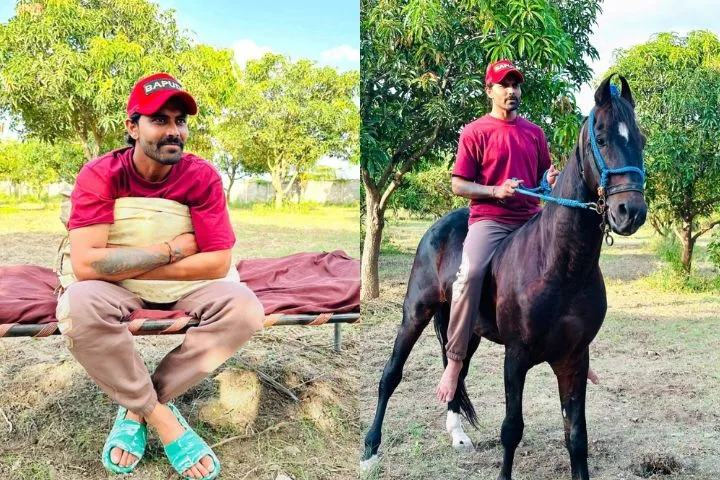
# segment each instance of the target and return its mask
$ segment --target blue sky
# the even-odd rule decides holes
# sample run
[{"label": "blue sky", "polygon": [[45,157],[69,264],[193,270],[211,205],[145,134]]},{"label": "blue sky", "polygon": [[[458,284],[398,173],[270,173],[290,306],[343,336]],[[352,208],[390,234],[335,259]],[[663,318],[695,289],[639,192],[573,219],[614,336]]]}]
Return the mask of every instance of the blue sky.
[{"label": "blue sky", "polygon": [[[319,0],[301,1],[279,0],[155,0],[164,9],[173,9],[180,27],[192,31],[198,42],[235,50],[237,60],[242,64],[249,58],[260,56],[267,51],[287,55],[294,59],[307,58],[344,70],[359,69],[359,0]],[[14,15],[15,1],[1,0],[0,5],[0,22],[4,22]]]},{"label": "blue sky", "polygon": [[359,69],[359,0],[316,0],[303,2],[284,0],[258,1],[206,0],[157,0],[162,8],[175,10],[177,20],[180,26],[195,32],[198,41],[220,47],[234,49],[239,63],[267,51],[288,55],[294,59],[307,58],[342,69]]}]

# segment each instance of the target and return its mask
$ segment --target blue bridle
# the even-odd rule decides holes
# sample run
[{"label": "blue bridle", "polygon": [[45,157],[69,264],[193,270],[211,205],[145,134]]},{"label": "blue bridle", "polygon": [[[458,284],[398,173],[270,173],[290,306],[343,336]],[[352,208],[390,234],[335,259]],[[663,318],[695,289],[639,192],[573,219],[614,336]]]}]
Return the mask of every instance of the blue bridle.
[{"label": "blue bridle", "polygon": [[[627,191],[637,191],[644,194],[645,173],[643,161],[643,168],[629,166],[613,169],[609,169],[606,165],[598,146],[594,130],[595,114],[594,107],[589,114],[588,126],[590,142],[596,165],[600,174],[600,185],[598,192],[600,198]],[[624,174],[627,173],[636,173],[640,175],[642,181],[640,184],[631,182],[619,185],[608,186],[609,177],[612,175]],[[610,89],[612,97],[619,97],[620,93],[615,85],[610,85]]]},{"label": "blue bridle", "polygon": [[[530,188],[520,185],[516,190],[517,192],[562,205],[567,207],[588,209],[596,211],[602,218],[600,228],[605,236],[605,241],[610,247],[613,242],[607,217],[606,198],[611,195],[628,191],[636,191],[644,194],[644,185],[646,177],[644,169],[644,161],[641,168],[629,166],[613,169],[608,168],[599,149],[594,131],[595,117],[595,109],[593,108],[590,113],[588,119],[589,138],[596,167],[600,176],[600,185],[598,189],[598,202],[582,202],[572,199],[560,198],[551,196],[551,188],[547,181],[547,170],[542,176],[541,186],[534,188]],[[626,174],[624,173],[636,173],[640,175],[642,183],[629,182],[618,185],[607,186],[610,175]],[[610,85],[611,97],[619,97],[620,93],[615,85]]]},{"label": "blue bridle", "polygon": [[[575,200],[551,196],[551,188],[546,179],[547,171],[542,175],[541,185],[535,188],[531,188],[521,185],[515,190],[519,193],[573,208],[581,208],[594,210],[602,216],[605,212],[606,196],[627,191],[637,191],[644,194],[645,171],[643,163],[643,169],[636,167],[629,166],[613,169],[608,169],[599,149],[594,131],[595,117],[594,107],[589,114],[588,122],[589,138],[596,167],[600,176],[599,180],[600,184],[598,191],[598,202],[582,202]],[[609,176],[625,173],[638,173],[641,177],[643,183],[627,183],[619,185],[608,186]],[[619,97],[620,93],[615,85],[609,85],[612,97]]]}]

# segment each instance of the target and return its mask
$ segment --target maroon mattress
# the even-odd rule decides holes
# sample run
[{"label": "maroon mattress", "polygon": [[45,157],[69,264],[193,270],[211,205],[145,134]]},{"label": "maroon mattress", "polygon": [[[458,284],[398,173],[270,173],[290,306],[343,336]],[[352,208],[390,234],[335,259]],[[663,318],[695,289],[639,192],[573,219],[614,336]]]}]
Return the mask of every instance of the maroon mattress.
[{"label": "maroon mattress", "polygon": [[[295,314],[332,312],[336,313],[359,312],[360,278],[360,262],[348,256],[342,250],[329,253],[300,253],[284,257],[244,260],[237,265],[241,280],[253,290],[263,305],[266,315],[273,313]],[[30,265],[15,266],[0,266],[0,324],[16,323],[37,324],[56,322],[55,317],[57,278],[51,269]],[[184,312],[174,311],[144,310],[133,312],[132,318],[173,318],[184,315]]]}]

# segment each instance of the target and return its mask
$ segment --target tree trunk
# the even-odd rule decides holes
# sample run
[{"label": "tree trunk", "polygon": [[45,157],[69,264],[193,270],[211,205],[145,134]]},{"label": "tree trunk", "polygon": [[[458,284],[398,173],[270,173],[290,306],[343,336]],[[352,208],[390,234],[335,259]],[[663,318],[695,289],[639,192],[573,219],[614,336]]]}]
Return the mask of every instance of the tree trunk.
[{"label": "tree trunk", "polygon": [[271,183],[275,192],[274,205],[275,209],[278,210],[282,208],[284,197],[283,184],[283,180],[285,175],[283,169],[280,167],[274,167],[270,166]]},{"label": "tree trunk", "polygon": [[380,208],[379,199],[376,195],[372,195],[366,188],[366,206],[367,210],[365,223],[366,227],[361,264],[361,300],[367,300],[379,297],[379,272],[378,263],[382,236],[384,225],[384,209]]},{"label": "tree trunk", "polygon": [[274,205],[275,209],[278,210],[282,208],[284,197],[284,193],[282,187],[277,187],[273,181],[273,186],[275,190],[275,194]]},{"label": "tree trunk", "polygon": [[226,201],[228,205],[229,205],[231,201],[230,194],[235,181],[234,176],[230,176],[228,186],[225,193],[226,193]]},{"label": "tree trunk", "polygon": [[81,142],[87,161],[92,161],[95,157],[92,151],[88,141],[87,137],[83,138],[85,139],[81,138]]},{"label": "tree trunk", "polygon": [[99,156],[102,145],[104,141],[104,136],[99,134],[95,131],[93,131],[93,136],[95,141],[93,147],[94,145],[94,149],[92,149],[92,153],[93,153],[95,157]]},{"label": "tree trunk", "polygon": [[692,217],[683,218],[682,227],[682,245],[683,247],[681,259],[684,275],[689,277],[691,269],[692,255],[696,239],[692,235]]}]

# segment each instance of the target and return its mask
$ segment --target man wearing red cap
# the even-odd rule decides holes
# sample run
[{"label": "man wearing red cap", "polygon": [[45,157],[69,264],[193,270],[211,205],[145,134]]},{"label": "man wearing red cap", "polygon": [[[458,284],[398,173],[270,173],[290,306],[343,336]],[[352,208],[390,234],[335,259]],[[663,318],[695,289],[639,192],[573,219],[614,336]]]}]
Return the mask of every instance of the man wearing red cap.
[{"label": "man wearing red cap", "polygon": [[[78,282],[70,284],[58,302],[58,322],[74,357],[80,362],[96,383],[121,407],[102,453],[104,466],[115,473],[129,473],[144,454],[148,424],[156,429],[172,466],[187,478],[216,478],[220,465],[209,446],[190,428],[170,400],[194,386],[237,351],[264,324],[263,308],[253,293],[240,282],[231,261],[231,250],[235,241],[219,173],[206,161],[182,150],[188,137],[187,116],[197,114],[196,101],[168,74],[157,74],[139,80],[128,98],[126,127],[130,146],[113,151],[86,164],[79,173],[71,196],[72,208],[68,225],[72,271]],[[121,320],[139,308],[183,310],[201,321],[199,326],[187,330],[183,343],[166,355],[151,376],[134,347],[133,337]],[[188,227],[173,237],[153,244],[129,247],[110,244],[109,239],[119,215],[118,204],[139,198],[141,205],[169,205],[185,213]],[[155,303],[124,287],[127,282],[158,281],[161,285],[190,286],[190,290],[169,302],[161,295]],[[160,230],[164,228],[147,221],[142,229]]]},{"label": "man wearing red cap", "polygon": [[521,183],[530,188],[539,184],[545,171],[549,182],[553,185],[558,172],[552,165],[546,138],[542,128],[517,115],[521,95],[521,84],[525,81],[522,73],[509,60],[500,60],[489,65],[486,72],[486,93],[493,103],[491,112],[465,126],[461,133],[452,180],[453,193],[471,200],[468,233],[464,243],[460,268],[453,286],[446,350],[448,363],[436,391],[438,401],[447,402],[453,399],[480,303],[480,290],[494,251],[501,241],[537,213],[541,207],[535,197],[515,195],[515,190]]}]

